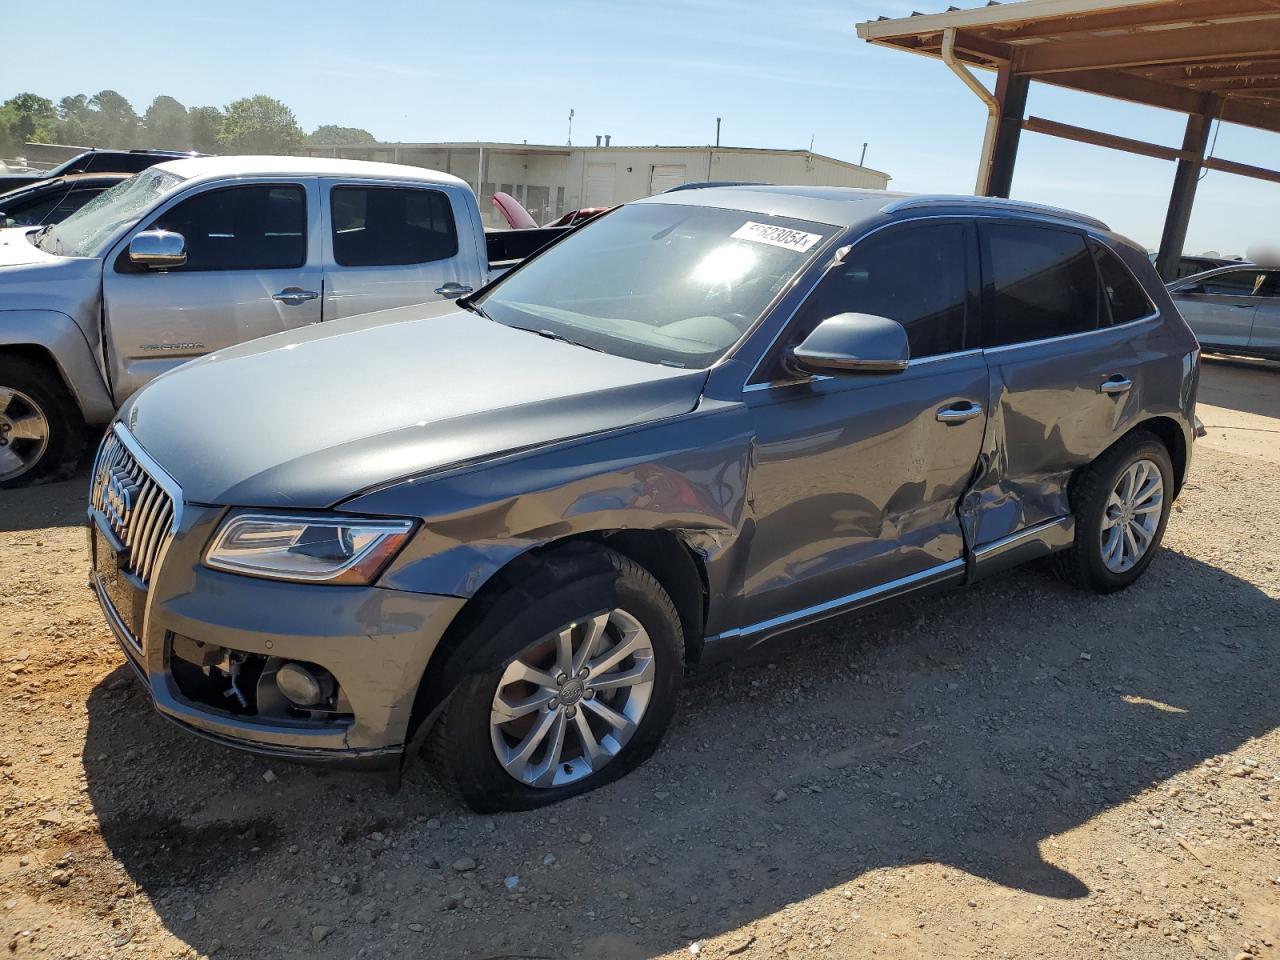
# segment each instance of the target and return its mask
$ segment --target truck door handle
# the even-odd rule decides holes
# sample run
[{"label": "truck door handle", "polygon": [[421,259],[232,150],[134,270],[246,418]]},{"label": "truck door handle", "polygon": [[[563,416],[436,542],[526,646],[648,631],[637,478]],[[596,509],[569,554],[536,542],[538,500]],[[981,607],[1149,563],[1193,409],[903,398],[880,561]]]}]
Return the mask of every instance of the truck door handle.
[{"label": "truck door handle", "polygon": [[443,284],[442,286],[435,288],[434,293],[447,299],[454,299],[473,292],[472,286],[451,281]]},{"label": "truck door handle", "polygon": [[969,401],[962,401],[939,409],[936,415],[936,421],[946,424],[952,425],[970,421],[982,415],[983,410],[980,404]]},{"label": "truck door handle", "polygon": [[1114,375],[1101,383],[1099,388],[1101,393],[1112,395],[1120,395],[1128,392],[1132,386],[1132,381],[1120,375]]},{"label": "truck door handle", "polygon": [[295,286],[286,288],[272,296],[273,300],[291,305],[298,305],[304,302],[318,298],[320,294],[316,292],[307,290]]}]

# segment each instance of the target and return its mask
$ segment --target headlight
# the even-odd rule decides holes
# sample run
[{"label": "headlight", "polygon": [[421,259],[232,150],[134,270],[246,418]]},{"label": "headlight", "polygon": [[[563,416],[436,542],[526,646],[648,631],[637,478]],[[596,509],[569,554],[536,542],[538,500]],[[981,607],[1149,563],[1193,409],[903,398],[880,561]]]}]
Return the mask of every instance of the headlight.
[{"label": "headlight", "polygon": [[211,568],[268,578],[340,584],[369,584],[409,538],[414,523],[408,520],[369,520],[357,518],[314,518],[254,515],[238,515],[223,523],[207,550],[204,561]]}]

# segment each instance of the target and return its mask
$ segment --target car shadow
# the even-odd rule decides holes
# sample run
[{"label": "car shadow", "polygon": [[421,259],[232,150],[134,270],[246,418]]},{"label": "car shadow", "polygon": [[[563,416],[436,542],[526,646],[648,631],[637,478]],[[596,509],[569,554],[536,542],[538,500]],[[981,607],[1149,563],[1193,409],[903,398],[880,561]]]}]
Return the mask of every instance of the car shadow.
[{"label": "car shadow", "polygon": [[[945,864],[1012,888],[1054,898],[1089,897],[1086,881],[1041,855],[1044,842],[1130,800],[1147,788],[1280,725],[1280,658],[1274,656],[1280,605],[1250,584],[1206,563],[1167,549],[1137,586],[1106,598],[1074,591],[1037,569],[1021,570],[977,586],[896,603],[776,640],[687,686],[678,720],[654,760],[613,785],[542,811],[492,817],[472,815],[446,798],[419,761],[395,795],[372,777],[295,767],[236,754],[171,728],[151,712],[137,683],[121,689],[122,668],[91,691],[85,761],[87,790],[110,852],[150,901],[169,930],[201,953],[260,957],[268,940],[275,952],[346,958],[365,946],[379,954],[435,956],[649,957],[730,930],[881,868],[924,862]],[[502,882],[514,874],[525,893],[508,894]],[[479,867],[458,873],[450,866],[465,856]]]},{"label": "car shadow", "polygon": [[91,452],[87,454],[71,479],[22,488],[0,490],[0,533],[80,525],[85,523],[88,487],[92,461]]}]

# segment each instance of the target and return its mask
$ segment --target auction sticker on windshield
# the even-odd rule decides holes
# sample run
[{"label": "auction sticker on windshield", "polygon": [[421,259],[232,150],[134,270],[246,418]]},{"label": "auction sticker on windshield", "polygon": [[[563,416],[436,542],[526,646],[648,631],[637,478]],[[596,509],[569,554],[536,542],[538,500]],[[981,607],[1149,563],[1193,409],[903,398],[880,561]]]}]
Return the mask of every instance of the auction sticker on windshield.
[{"label": "auction sticker on windshield", "polygon": [[772,245],[794,250],[798,252],[806,252],[822,239],[821,235],[779,226],[750,221],[748,221],[730,236],[735,239],[740,239]]}]

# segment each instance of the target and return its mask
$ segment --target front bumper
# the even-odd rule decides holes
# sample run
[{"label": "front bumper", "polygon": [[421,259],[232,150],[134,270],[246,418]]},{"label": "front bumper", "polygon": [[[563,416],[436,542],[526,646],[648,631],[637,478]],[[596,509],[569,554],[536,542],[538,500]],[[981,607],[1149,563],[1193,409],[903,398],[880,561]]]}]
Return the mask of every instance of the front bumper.
[{"label": "front bumper", "polygon": [[[225,510],[184,505],[178,529],[162,552],[145,591],[138,593],[132,617],[117,611],[122,589],[92,562],[90,580],[109,625],[132,667],[145,684],[160,715],[211,741],[266,755],[308,762],[374,767],[395,765],[404,749],[415,697],[429,660],[445,630],[464,603],[464,599],[383,589],[280,582],[209,570],[200,563],[201,551]],[[182,637],[271,662],[297,660],[323,667],[334,676],[349,708],[337,719],[247,715],[186,694],[175,671],[174,639]],[[90,551],[101,551],[103,521],[90,513]]]}]

